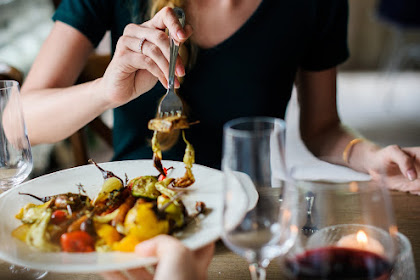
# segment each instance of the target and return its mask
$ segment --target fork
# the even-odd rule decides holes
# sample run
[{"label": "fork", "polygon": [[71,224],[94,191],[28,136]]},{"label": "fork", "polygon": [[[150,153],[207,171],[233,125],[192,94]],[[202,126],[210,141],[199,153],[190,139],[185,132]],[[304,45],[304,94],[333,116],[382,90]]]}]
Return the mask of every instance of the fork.
[{"label": "fork", "polygon": [[[168,88],[166,93],[162,99],[158,107],[158,117],[164,117],[177,115],[181,115],[183,110],[183,106],[182,101],[176,93],[174,88],[175,70],[175,66],[179,48],[175,43],[173,39],[169,33],[170,41],[170,60],[169,67]],[[176,7],[173,9],[181,24],[183,28],[185,24],[185,12],[180,8]]]},{"label": "fork", "polygon": [[314,203],[315,197],[314,193],[310,192],[307,192],[305,197],[307,204],[307,220],[305,224],[302,228],[302,231],[305,236],[309,236],[318,231],[318,228],[313,224],[312,219],[312,210]]}]

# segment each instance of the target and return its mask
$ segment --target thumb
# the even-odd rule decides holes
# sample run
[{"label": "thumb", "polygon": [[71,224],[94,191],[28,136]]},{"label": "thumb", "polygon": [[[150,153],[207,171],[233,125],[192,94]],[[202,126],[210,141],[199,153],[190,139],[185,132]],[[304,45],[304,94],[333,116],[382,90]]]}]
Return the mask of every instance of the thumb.
[{"label": "thumb", "polygon": [[136,253],[140,256],[147,257],[158,257],[158,263],[155,275],[155,279],[167,279],[178,280],[197,279],[198,272],[192,252],[183,245],[182,242],[173,237],[166,235],[160,235],[138,244],[135,249]]},{"label": "thumb", "polygon": [[186,249],[180,241],[171,236],[165,235],[159,235],[155,237],[140,243],[136,246],[135,251],[139,256],[146,257],[157,257],[159,258],[166,257],[172,253],[170,252],[182,252]]}]

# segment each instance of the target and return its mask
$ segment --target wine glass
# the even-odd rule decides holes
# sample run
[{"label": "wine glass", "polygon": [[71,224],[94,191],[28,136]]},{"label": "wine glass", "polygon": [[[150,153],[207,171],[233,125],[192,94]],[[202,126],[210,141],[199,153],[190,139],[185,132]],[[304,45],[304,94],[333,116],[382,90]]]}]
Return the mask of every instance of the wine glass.
[{"label": "wine glass", "polygon": [[238,118],[225,124],[224,129],[222,169],[224,173],[224,201],[222,239],[227,247],[247,260],[252,279],[265,280],[266,268],[272,259],[286,253],[292,246],[298,231],[294,223],[292,190],[287,183],[287,178],[284,158],[285,124],[283,120],[267,117]]},{"label": "wine glass", "polygon": [[33,165],[32,158],[31,147],[27,135],[20,101],[19,90],[19,86],[18,82],[9,80],[0,80],[0,162],[0,187],[2,191],[6,191],[11,188],[18,185],[26,179],[30,173]]},{"label": "wine glass", "polygon": [[300,233],[294,246],[286,255],[283,270],[289,279],[377,279],[389,279],[392,272],[397,253],[397,239],[398,231],[395,223],[392,205],[388,190],[377,182],[370,181],[341,183],[297,181],[295,186],[298,197],[297,220]]},{"label": "wine glass", "polygon": [[[20,99],[20,89],[18,81],[8,80],[0,80],[0,188],[2,192],[6,191],[13,187],[17,186],[27,178],[32,170],[33,165],[31,147],[27,134]],[[36,279],[40,279],[46,275],[47,271],[41,271],[31,270],[27,268],[11,265],[10,270],[13,275],[18,276],[26,277],[30,276]]]},{"label": "wine glass", "polygon": [[402,279],[407,280],[413,280],[417,279],[416,276],[416,271],[413,253],[410,241],[406,236],[401,233],[398,233],[397,238],[398,249],[398,253],[390,279],[393,280],[398,280]]}]

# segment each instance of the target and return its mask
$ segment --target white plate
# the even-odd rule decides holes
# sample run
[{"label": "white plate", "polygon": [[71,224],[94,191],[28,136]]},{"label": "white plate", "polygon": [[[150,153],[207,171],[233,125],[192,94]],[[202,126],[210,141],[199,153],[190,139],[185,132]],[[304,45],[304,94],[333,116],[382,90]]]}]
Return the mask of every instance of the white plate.
[{"label": "white plate", "polygon": [[[27,203],[41,203],[35,199],[25,195],[19,195],[18,192],[30,193],[40,197],[69,192],[78,193],[77,184],[82,184],[89,197],[93,198],[98,192],[103,182],[102,174],[94,165],[87,165],[57,172],[34,179],[4,193],[0,197],[0,212],[2,216],[0,223],[0,258],[8,262],[30,268],[65,273],[82,273],[121,270],[140,266],[144,266],[157,263],[155,258],[141,258],[132,253],[113,252],[105,253],[47,253],[39,252],[11,236],[11,231],[22,223],[13,216]],[[202,218],[199,224],[191,224],[176,236],[190,249],[197,249],[218,239],[221,233],[221,222],[223,201],[222,194],[223,173],[221,171],[198,165],[193,165],[193,172],[197,182],[187,189],[191,190],[185,198],[192,201],[203,201],[212,211]],[[111,171],[124,180],[126,173],[129,179],[143,175],[154,175],[159,174],[154,167],[151,160],[133,160],[99,164],[105,169]],[[174,167],[171,177],[181,177],[185,171],[183,162],[163,161],[165,167]]]}]

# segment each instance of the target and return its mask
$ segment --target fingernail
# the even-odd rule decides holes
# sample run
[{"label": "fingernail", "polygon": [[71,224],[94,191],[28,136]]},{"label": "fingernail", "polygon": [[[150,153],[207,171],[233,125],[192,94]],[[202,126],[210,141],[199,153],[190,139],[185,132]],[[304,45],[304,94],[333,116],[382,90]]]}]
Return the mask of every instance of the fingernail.
[{"label": "fingernail", "polygon": [[178,89],[179,87],[180,89],[180,83],[178,79],[176,77],[174,87]]},{"label": "fingernail", "polygon": [[185,71],[183,67],[181,66],[177,66],[176,69],[176,73],[178,77],[183,77],[185,75]]},{"label": "fingernail", "polygon": [[411,169],[407,171],[407,176],[410,181],[414,181],[416,178],[416,174],[414,170]]},{"label": "fingernail", "polygon": [[185,39],[186,37],[186,33],[185,35],[184,31],[180,30],[178,31],[177,32],[177,37],[180,39]]}]

